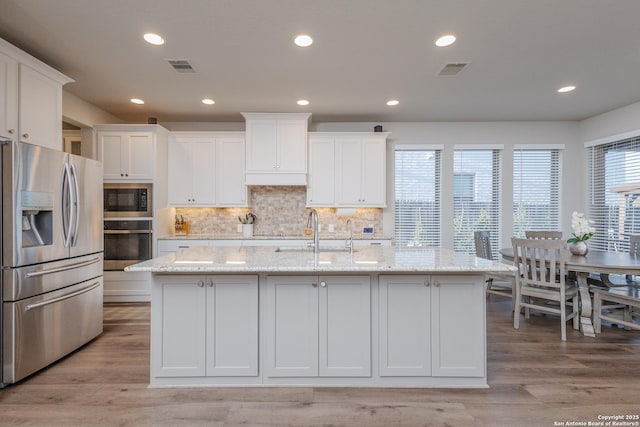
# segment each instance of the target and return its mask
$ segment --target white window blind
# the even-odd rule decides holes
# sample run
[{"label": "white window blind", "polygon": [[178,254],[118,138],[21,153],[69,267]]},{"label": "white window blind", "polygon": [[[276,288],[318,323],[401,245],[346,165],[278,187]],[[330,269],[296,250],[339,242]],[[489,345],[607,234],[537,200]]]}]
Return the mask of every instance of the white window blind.
[{"label": "white window blind", "polygon": [[427,149],[405,150],[395,149],[395,238],[397,246],[440,246],[440,150]]},{"label": "white window blind", "polygon": [[589,246],[594,249],[627,252],[629,248],[629,234],[640,234],[640,136],[638,136],[611,143],[595,146],[588,148],[589,176],[589,218],[595,221],[596,234],[589,240]]},{"label": "white window blind", "polygon": [[513,234],[517,237],[524,237],[525,230],[532,230],[539,231],[560,229],[560,207],[559,203],[560,183],[560,149],[516,149],[514,152],[513,179]]},{"label": "white window blind", "polygon": [[501,150],[495,150],[485,149],[481,150],[466,149],[464,150],[454,150],[454,251],[475,254],[474,231],[490,231],[494,259],[499,259],[498,251],[500,242],[501,222]]}]

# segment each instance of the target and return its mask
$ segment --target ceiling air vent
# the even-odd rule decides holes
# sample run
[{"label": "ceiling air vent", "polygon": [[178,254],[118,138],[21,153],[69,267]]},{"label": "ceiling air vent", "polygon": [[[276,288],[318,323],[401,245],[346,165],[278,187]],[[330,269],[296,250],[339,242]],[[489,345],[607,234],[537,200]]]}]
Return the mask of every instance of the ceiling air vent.
[{"label": "ceiling air vent", "polygon": [[195,71],[187,59],[167,59],[167,62],[171,65],[173,69],[179,73],[195,73]]},{"label": "ceiling air vent", "polygon": [[447,63],[441,70],[438,74],[438,76],[455,76],[460,74],[464,70],[465,70],[470,63],[468,62],[457,62],[455,63]]}]

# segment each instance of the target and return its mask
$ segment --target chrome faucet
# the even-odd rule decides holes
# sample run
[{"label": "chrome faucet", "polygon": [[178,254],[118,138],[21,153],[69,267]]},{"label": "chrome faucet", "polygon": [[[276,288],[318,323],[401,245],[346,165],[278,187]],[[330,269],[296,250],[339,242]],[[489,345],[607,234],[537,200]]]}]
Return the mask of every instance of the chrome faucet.
[{"label": "chrome faucet", "polygon": [[307,223],[307,228],[313,228],[313,243],[309,242],[307,245],[313,247],[314,254],[319,252],[319,235],[318,231],[319,225],[319,220],[317,211],[315,209],[311,209],[308,216]]},{"label": "chrome faucet", "polygon": [[346,223],[347,230],[349,234],[347,239],[345,243],[345,247],[349,248],[350,252],[353,252],[353,227],[352,220],[349,218]]}]

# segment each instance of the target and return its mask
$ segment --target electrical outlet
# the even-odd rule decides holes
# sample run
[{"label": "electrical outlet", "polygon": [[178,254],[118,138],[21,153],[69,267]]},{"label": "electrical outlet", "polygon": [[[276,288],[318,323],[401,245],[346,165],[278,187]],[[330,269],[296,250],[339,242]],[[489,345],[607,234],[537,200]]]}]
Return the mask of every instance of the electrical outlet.
[{"label": "electrical outlet", "polygon": [[335,224],[329,224],[328,227],[328,231],[331,233],[335,232],[334,225]]},{"label": "electrical outlet", "polygon": [[322,224],[319,223],[318,226],[318,232],[321,232],[322,230]]},{"label": "electrical outlet", "polygon": [[241,233],[242,231],[243,233],[243,229],[242,224],[237,224],[237,229],[236,231]]}]

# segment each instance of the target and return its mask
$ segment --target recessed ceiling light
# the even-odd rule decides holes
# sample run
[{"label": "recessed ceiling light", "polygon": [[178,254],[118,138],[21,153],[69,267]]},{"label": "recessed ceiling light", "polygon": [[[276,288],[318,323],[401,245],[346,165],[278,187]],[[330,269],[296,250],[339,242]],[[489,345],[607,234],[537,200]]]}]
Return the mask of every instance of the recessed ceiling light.
[{"label": "recessed ceiling light", "polygon": [[144,40],[151,44],[156,45],[162,45],[166,42],[165,41],[160,35],[153,33],[147,33],[143,35]]},{"label": "recessed ceiling light", "polygon": [[206,104],[207,105],[211,105],[215,104],[215,101],[211,99],[207,98],[203,99],[202,98],[202,103]]},{"label": "recessed ceiling light", "polygon": [[297,46],[302,47],[306,47],[310,46],[313,42],[313,39],[308,35],[306,35],[302,34],[304,35],[299,35],[295,37],[294,42]]},{"label": "recessed ceiling light", "polygon": [[395,106],[399,104],[399,101],[394,99],[395,100],[390,100],[386,102],[386,105],[391,106]]},{"label": "recessed ceiling light", "polygon": [[304,99],[301,99],[297,101],[297,104],[301,106],[305,106],[309,105],[309,101]]},{"label": "recessed ceiling light", "polygon": [[576,89],[576,86],[572,85],[567,85],[569,86],[565,86],[558,89],[557,92],[561,93],[565,93],[570,92]]},{"label": "recessed ceiling light", "polygon": [[436,46],[440,47],[444,47],[452,45],[456,40],[456,37],[453,35],[446,35],[439,37],[435,42]]},{"label": "recessed ceiling light", "polygon": [[135,104],[144,104],[144,101],[141,99],[135,98],[133,98],[129,101]]}]

